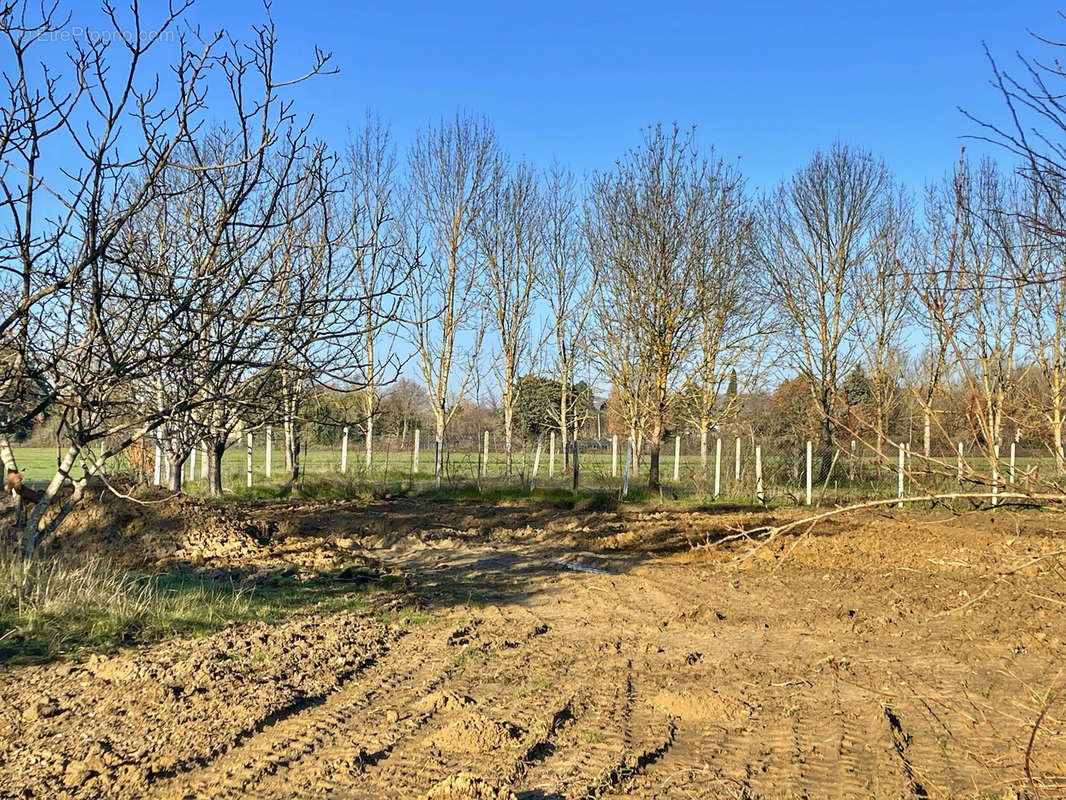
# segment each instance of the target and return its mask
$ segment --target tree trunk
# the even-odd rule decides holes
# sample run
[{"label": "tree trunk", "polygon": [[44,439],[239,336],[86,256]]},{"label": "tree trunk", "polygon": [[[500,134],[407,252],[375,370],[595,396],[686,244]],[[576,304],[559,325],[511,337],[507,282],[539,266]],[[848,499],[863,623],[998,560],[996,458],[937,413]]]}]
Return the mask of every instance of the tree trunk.
[{"label": "tree trunk", "polygon": [[20,541],[23,555],[28,556],[32,555],[38,545],[38,538],[42,527],[41,523],[45,514],[52,505],[63,484],[67,479],[80,451],[79,447],[71,446],[64,455],[41,499],[37,502],[28,518],[22,527]]},{"label": "tree trunk", "polygon": [[374,420],[373,413],[367,416],[365,436],[366,434],[365,451],[365,465],[368,476],[372,468],[373,446],[374,426]]},{"label": "tree trunk", "polygon": [[708,461],[708,422],[704,418],[701,422],[700,454],[701,460],[701,468],[704,473],[707,473]]},{"label": "tree trunk", "polygon": [[566,372],[564,369],[563,376],[563,384],[561,388],[559,410],[561,446],[563,453],[563,462],[564,472],[570,467],[570,453],[568,445],[568,436],[569,428],[567,418],[567,407]]},{"label": "tree trunk", "polygon": [[302,449],[298,431],[294,425],[292,425],[291,432],[291,451],[289,460],[291,464],[290,476],[290,480],[293,484],[299,479],[301,472],[301,455]]},{"label": "tree trunk", "polygon": [[1053,421],[1054,451],[1057,475],[1062,476],[1066,471],[1066,455],[1063,451],[1063,416],[1061,408],[1055,407],[1053,411]]},{"label": "tree trunk", "polygon": [[200,478],[207,483],[209,476],[210,448],[208,441],[206,439],[201,441],[200,446],[201,451],[200,474]]},{"label": "tree trunk", "polygon": [[927,407],[923,409],[923,453],[927,463],[930,457],[931,451],[931,418],[930,409]]},{"label": "tree trunk", "polygon": [[823,419],[819,445],[821,450],[820,457],[820,463],[818,477],[818,482],[823,483],[828,479],[830,469],[832,468],[833,456],[833,438],[832,421],[827,414]]},{"label": "tree trunk", "polygon": [[883,456],[886,452],[884,446],[886,442],[885,435],[885,426],[884,419],[879,412],[877,419],[876,436],[876,453],[874,462],[877,474],[880,475],[882,470]]},{"label": "tree trunk", "polygon": [[509,400],[505,399],[504,404],[504,428],[505,450],[505,476],[510,477],[512,473],[513,465],[513,411],[512,404]]},{"label": "tree trunk", "polygon": [[443,449],[446,423],[445,410],[438,405],[434,410],[436,426],[434,477],[436,487],[440,488],[442,480],[443,460]]},{"label": "tree trunk", "polygon": [[17,462],[10,444],[10,439],[6,436],[0,436],[0,460],[2,460],[5,468],[5,473],[9,471],[18,471]]},{"label": "tree trunk", "polygon": [[285,469],[286,473],[292,478],[294,469],[294,461],[293,457],[294,449],[294,440],[293,425],[291,417],[287,415],[283,422],[284,433]]},{"label": "tree trunk", "polygon": [[216,437],[210,444],[208,478],[208,494],[212,497],[222,497],[222,485],[221,466],[222,460],[226,447],[226,436],[221,437]]},{"label": "tree trunk", "polygon": [[660,455],[663,431],[665,426],[661,418],[656,420],[653,429],[650,444],[649,489],[654,492],[660,490]]},{"label": "tree trunk", "polygon": [[177,452],[171,452],[168,462],[167,487],[171,492],[182,492],[183,469],[184,463]]},{"label": "tree trunk", "polygon": [[1048,377],[1050,388],[1050,414],[1049,419],[1052,428],[1054,456],[1057,476],[1062,476],[1066,471],[1066,455],[1063,451],[1063,391],[1062,372],[1058,367],[1051,369]]}]

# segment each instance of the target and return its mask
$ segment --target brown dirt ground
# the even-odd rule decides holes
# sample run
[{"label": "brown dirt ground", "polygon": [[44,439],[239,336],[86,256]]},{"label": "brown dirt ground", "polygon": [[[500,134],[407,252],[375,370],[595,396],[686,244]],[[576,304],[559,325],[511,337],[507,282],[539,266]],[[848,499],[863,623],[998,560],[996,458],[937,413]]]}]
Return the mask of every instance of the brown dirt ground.
[{"label": "brown dirt ground", "polygon": [[0,797],[95,798],[301,797],[360,798],[781,798],[1066,798],[1066,695],[1052,691],[1066,673],[1066,515],[1046,513],[867,513],[821,524],[809,537],[786,536],[751,553],[750,542],[714,543],[740,526],[770,521],[765,512],[574,512],[511,504],[401,502],[293,504],[219,509],[191,501],[134,508],[110,500],[86,509],[55,546],[73,553],[101,552],[126,565],[193,569],[253,581],[286,564],[309,572],[358,559],[406,576],[402,603],[420,607],[420,616],[386,624],[374,613],[305,615],[278,626],[234,625],[208,637],[33,667],[0,670]]}]

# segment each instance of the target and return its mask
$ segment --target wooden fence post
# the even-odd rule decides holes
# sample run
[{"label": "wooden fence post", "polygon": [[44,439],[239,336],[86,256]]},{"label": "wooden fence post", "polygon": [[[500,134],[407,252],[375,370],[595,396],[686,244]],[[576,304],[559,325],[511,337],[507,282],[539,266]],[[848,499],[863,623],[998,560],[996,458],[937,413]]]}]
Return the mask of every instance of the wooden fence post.
[{"label": "wooden fence post", "polygon": [[992,498],[991,503],[993,507],[998,506],[999,480],[999,465],[1000,447],[998,443],[994,447],[994,456],[992,464]]},{"label": "wooden fence post", "polygon": [[673,477],[674,482],[679,482],[680,460],[680,436],[675,434],[675,445]]},{"label": "wooden fence post", "polygon": [[762,466],[761,445],[755,445],[755,466],[756,488],[756,495],[759,502],[765,504],[765,494],[764,490]]},{"label": "wooden fence post", "polygon": [[805,487],[806,491],[805,496],[805,504],[809,507],[812,503],[812,473],[813,451],[813,443],[809,439],[806,444],[806,469],[805,476],[806,480]]},{"label": "wooden fence post", "polygon": [[714,497],[719,498],[721,491],[721,471],[722,449],[722,439],[718,437],[715,444],[715,462],[714,485]]},{"label": "wooden fence post", "polygon": [[253,486],[253,434],[248,431],[246,441],[247,454],[246,475],[246,483],[249,488]]},{"label": "wooden fence post", "polygon": [[418,473],[419,469],[420,430],[417,427],[414,432],[412,458],[412,473]]},{"label": "wooden fence post", "polygon": [[265,455],[265,474],[268,479],[271,476],[272,470],[272,428],[268,425],[266,428]]},{"label": "wooden fence post", "polygon": [[342,435],[341,469],[342,474],[347,472],[348,451],[349,435],[349,427],[344,425]]},{"label": "wooden fence post", "polygon": [[538,472],[542,449],[543,441],[542,435],[538,437],[531,477],[530,486],[531,491],[535,488],[536,479]]}]

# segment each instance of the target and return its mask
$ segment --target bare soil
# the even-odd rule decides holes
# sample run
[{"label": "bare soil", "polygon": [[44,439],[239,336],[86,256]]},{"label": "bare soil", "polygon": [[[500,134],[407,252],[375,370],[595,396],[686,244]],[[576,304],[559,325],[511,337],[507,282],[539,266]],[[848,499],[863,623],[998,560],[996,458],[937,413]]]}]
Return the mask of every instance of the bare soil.
[{"label": "bare soil", "polygon": [[807,536],[783,537],[753,552],[749,541],[718,542],[738,528],[768,522],[765,512],[636,511],[596,513],[474,503],[291,504],[221,510],[191,502],[145,510],[105,504],[86,511],[56,546],[75,552],[107,552],[127,565],[194,569],[254,582],[287,565],[309,571],[358,559],[404,578],[383,606],[407,613],[312,613],[278,625],[234,625],[208,637],[0,672],[0,796],[64,798],[520,798],[946,798],[1066,797],[1066,563],[1066,516],[1035,512],[867,514],[824,523]]}]

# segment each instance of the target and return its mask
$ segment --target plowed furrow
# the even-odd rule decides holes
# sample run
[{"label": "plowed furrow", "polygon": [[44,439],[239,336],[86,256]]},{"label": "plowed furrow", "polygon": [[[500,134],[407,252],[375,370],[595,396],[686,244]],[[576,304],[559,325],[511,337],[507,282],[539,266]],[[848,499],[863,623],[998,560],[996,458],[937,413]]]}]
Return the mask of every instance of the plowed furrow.
[{"label": "plowed furrow", "polygon": [[307,796],[320,796],[327,793],[342,792],[352,785],[363,771],[388,758],[397,745],[418,732],[438,711],[434,708],[418,708],[418,702],[447,683],[450,670],[446,650],[438,646],[435,650],[419,653],[407,672],[393,674],[381,682],[379,687],[345,707],[336,724],[314,741],[316,746],[287,761],[285,770],[264,775],[257,789],[257,796],[287,798],[297,789]]},{"label": "plowed furrow", "polygon": [[[476,760],[476,771],[496,780],[512,780],[524,771],[527,758],[547,744],[542,731],[554,732],[569,714],[570,698],[558,690],[531,695],[521,693],[531,677],[546,674],[557,657],[550,645],[538,645],[539,651],[530,655],[528,642],[546,632],[546,627],[527,612],[505,614],[494,609],[502,618],[503,628],[481,631],[456,668],[440,688],[451,696],[469,698],[469,704],[446,709],[432,717],[434,725],[427,725],[428,716],[406,730],[351,777],[350,785],[336,794],[345,798],[404,798],[418,795],[454,773],[471,770],[471,761]],[[517,725],[515,737],[493,747],[464,749],[462,741],[455,747],[441,746],[439,737],[449,735],[449,727],[470,719]]]},{"label": "plowed furrow", "polygon": [[[250,793],[265,797],[272,796],[274,788],[289,786],[289,775],[301,771],[303,762],[312,754],[335,742],[338,735],[353,719],[365,719],[371,707],[388,702],[388,698],[409,692],[420,692],[432,675],[439,673],[449,651],[444,634],[433,637],[408,635],[400,646],[394,648],[321,704],[265,728],[202,769],[177,777],[152,794],[165,797],[225,798],[246,796]],[[374,742],[345,737],[350,760],[353,769],[374,749]],[[290,792],[283,788],[280,796],[291,796]]]},{"label": "plowed furrow", "polygon": [[605,787],[617,782],[615,774],[631,752],[633,739],[630,723],[633,702],[629,664],[624,662],[611,671],[602,666],[588,671],[588,683],[580,687],[574,702],[574,718],[559,735],[551,753],[539,763],[531,764],[519,785],[523,796],[579,798],[593,796]]}]

